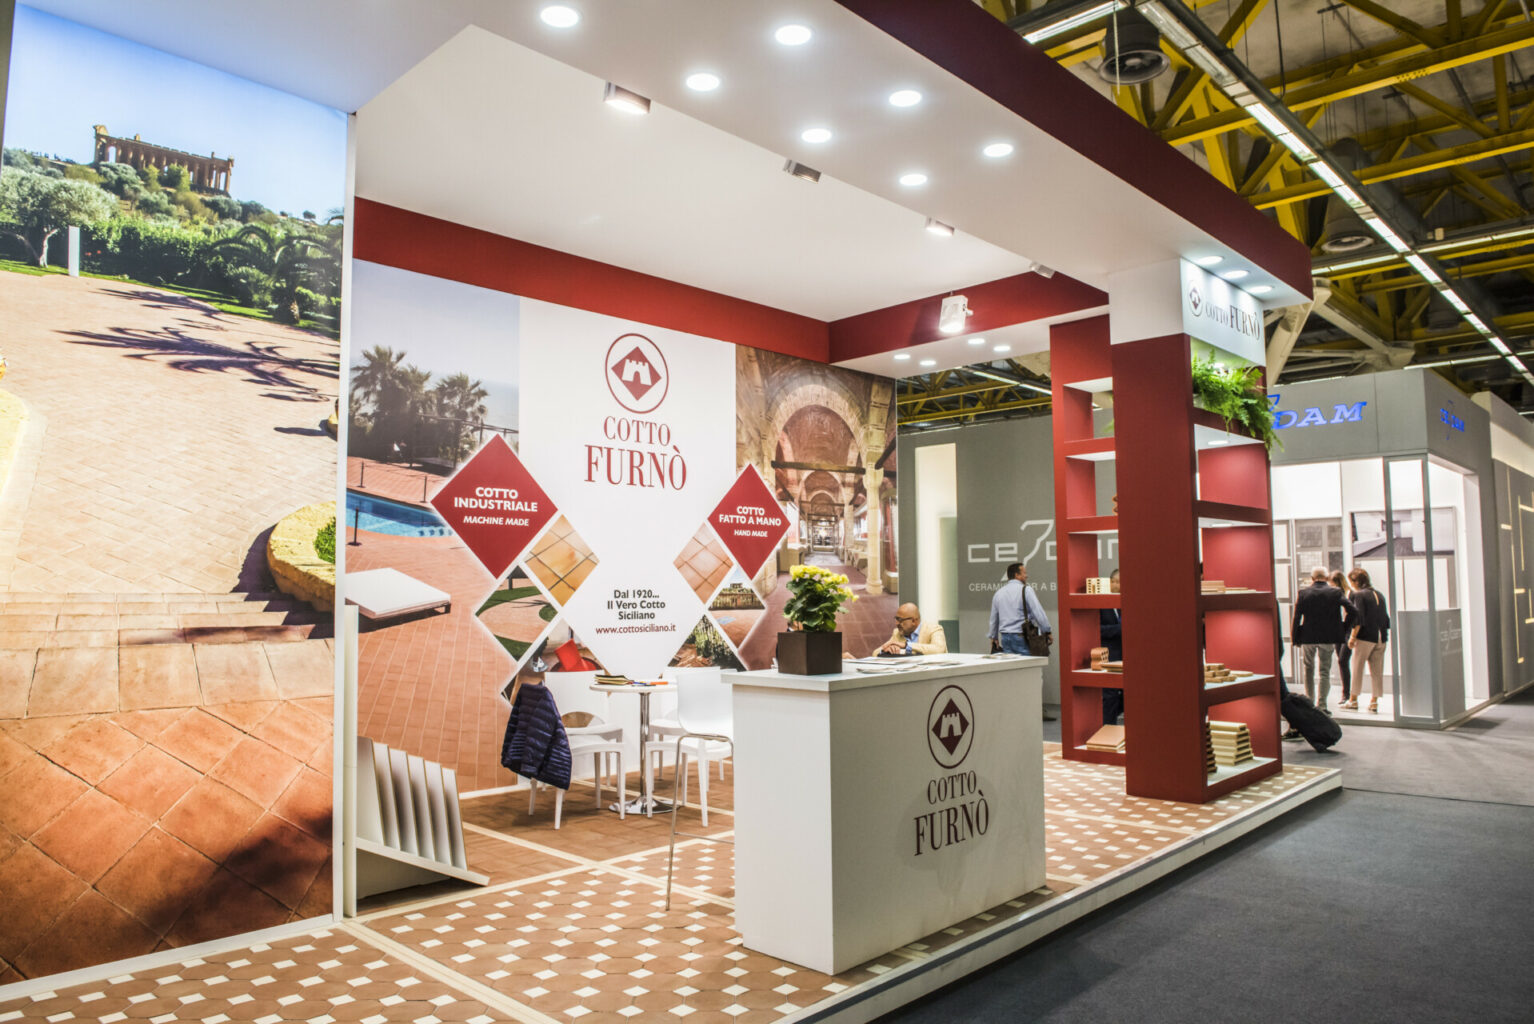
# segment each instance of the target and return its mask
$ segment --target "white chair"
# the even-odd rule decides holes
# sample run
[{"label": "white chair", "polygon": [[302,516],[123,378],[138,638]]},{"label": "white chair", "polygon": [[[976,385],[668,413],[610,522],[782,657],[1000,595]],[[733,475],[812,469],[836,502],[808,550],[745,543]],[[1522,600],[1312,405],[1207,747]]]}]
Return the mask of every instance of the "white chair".
[{"label": "white chair", "polygon": [[[624,729],[619,725],[606,725],[600,717],[587,712],[570,712],[562,716],[571,752],[572,775],[577,758],[588,755],[593,757],[593,781],[598,809],[602,804],[604,778],[608,769],[607,757],[616,759],[617,787],[619,796],[618,809],[620,819],[625,817],[626,791],[626,776],[623,765]],[[556,830],[561,827],[564,790],[554,787],[556,800],[554,822]],[[529,815],[535,813],[537,791],[540,784],[536,779],[529,779]]]},{"label": "white chair", "polygon": [[[676,839],[678,835],[734,845],[732,840],[699,834],[677,833],[677,811],[686,798],[686,759],[689,755],[688,743],[723,745],[733,757],[733,718],[732,687],[723,682],[721,672],[713,671],[705,673],[678,673],[678,718],[682,732],[676,736],[676,760],[677,782],[673,797],[666,903],[666,909],[670,909]],[[706,826],[706,798],[707,770],[700,759],[700,794],[704,796],[704,822]]]},{"label": "white chair", "polygon": [[[646,738],[647,762],[644,766],[646,792],[653,792],[653,779],[663,768],[666,745],[680,739],[688,758],[696,760],[703,826],[708,825],[708,789],[711,763],[717,762],[720,781],[724,779],[724,760],[732,753],[728,744],[697,737],[689,737],[678,719],[652,720]],[[717,685],[721,683],[722,670],[715,668],[680,668],[674,670],[679,694],[683,686]],[[685,765],[678,761],[677,768],[681,799],[686,800],[688,783],[684,776]],[[724,692],[727,699],[730,690],[726,687]]]}]

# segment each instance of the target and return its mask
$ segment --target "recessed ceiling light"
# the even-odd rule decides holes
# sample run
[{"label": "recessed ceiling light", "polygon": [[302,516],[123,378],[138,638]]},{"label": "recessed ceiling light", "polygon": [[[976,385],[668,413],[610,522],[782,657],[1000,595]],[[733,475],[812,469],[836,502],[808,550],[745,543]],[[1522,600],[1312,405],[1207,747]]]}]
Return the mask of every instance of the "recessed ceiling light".
[{"label": "recessed ceiling light", "polygon": [[978,336],[969,339],[967,343],[973,346],[977,346],[986,344],[987,340],[984,336]]},{"label": "recessed ceiling light", "polygon": [[1228,281],[1234,281],[1242,279],[1248,276],[1249,271],[1242,269],[1233,269],[1222,274],[1221,276]]},{"label": "recessed ceiling light", "polygon": [[568,6],[559,4],[545,6],[540,12],[540,18],[547,25],[557,28],[567,28],[575,26],[580,20],[579,12]]},{"label": "recessed ceiling light", "polygon": [[1210,255],[1196,258],[1194,261],[1197,265],[1205,267],[1211,267],[1223,262],[1223,257],[1218,255]]},{"label": "recessed ceiling light", "polygon": [[833,137],[831,130],[821,127],[814,127],[804,130],[801,134],[801,140],[810,144],[822,144],[829,141]]},{"label": "recessed ceiling light", "polygon": [[797,46],[808,42],[812,37],[813,33],[807,26],[796,24],[789,24],[778,28],[773,35],[776,41],[785,46]]},{"label": "recessed ceiling light", "polygon": [[706,92],[716,90],[720,84],[720,79],[717,75],[707,72],[698,72],[688,76],[685,80],[686,86],[693,91]]},{"label": "recessed ceiling light", "polygon": [[650,107],[650,99],[619,86],[609,81],[605,87],[604,102],[618,110],[631,114],[648,114]]},{"label": "recessed ceiling light", "polygon": [[936,359],[924,359],[920,361],[919,365],[923,367],[931,367],[936,365]]},{"label": "recessed ceiling light", "polygon": [[1001,142],[997,142],[985,146],[982,151],[983,155],[990,158],[999,158],[1007,156],[1013,153],[1014,147],[1011,143]]},{"label": "recessed ceiling light", "polygon": [[1259,295],[1264,295],[1272,292],[1272,286],[1264,284],[1251,285],[1246,289],[1250,294]]},{"label": "recessed ceiling light", "polygon": [[898,353],[893,356],[895,361],[908,361],[911,357],[908,353]]},{"label": "recessed ceiling light", "polygon": [[907,187],[914,187],[921,186],[927,183],[928,179],[926,174],[919,172],[909,172],[900,176],[899,181],[900,184]]},{"label": "recessed ceiling light", "polygon": [[934,218],[927,218],[925,227],[928,232],[943,237],[952,237],[955,232],[954,227],[937,220]]},{"label": "recessed ceiling light", "polygon": [[902,89],[891,93],[888,99],[890,104],[897,107],[909,107],[919,104],[923,98],[921,92],[911,89]]},{"label": "recessed ceiling light", "polygon": [[1011,346],[1007,344],[1002,344],[993,347],[993,352],[998,353],[1005,353],[1010,352]]}]

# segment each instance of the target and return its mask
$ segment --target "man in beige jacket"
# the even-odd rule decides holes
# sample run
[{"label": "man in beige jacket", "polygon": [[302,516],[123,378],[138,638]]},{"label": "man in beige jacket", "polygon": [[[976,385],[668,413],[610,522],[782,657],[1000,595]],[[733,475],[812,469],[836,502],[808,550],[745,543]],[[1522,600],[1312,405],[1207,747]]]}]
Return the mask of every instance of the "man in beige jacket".
[{"label": "man in beige jacket", "polygon": [[948,651],[945,635],[942,626],[938,624],[926,624],[922,622],[919,609],[913,602],[900,605],[896,612],[896,624],[889,641],[880,648],[880,653],[897,654],[942,654]]}]

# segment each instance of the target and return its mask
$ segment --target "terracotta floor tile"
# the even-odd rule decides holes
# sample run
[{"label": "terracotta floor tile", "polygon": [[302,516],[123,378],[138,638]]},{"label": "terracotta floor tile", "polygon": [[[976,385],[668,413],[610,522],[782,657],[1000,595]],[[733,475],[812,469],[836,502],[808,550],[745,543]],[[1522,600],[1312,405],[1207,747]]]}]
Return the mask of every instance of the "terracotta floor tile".
[{"label": "terracotta floor tile", "polygon": [[252,825],[261,817],[262,808],[240,794],[213,780],[204,778],[195,784],[160,821],[160,826],[169,833],[215,861],[222,863],[243,840]]},{"label": "terracotta floor tile", "polygon": [[262,890],[288,907],[296,909],[302,902],[322,865],[330,858],[330,846],[272,814],[266,814],[258,821],[239,848],[223,864],[231,872]]},{"label": "terracotta floor tile", "polygon": [[305,766],[272,808],[272,812],[320,839],[329,842],[332,830],[332,783],[330,777]]},{"label": "terracotta floor tile", "polygon": [[27,697],[30,689],[37,653],[34,648],[12,650],[0,649],[0,718],[19,718],[25,715]]},{"label": "terracotta floor tile", "polygon": [[56,626],[57,615],[42,613],[19,614],[6,612],[0,612],[0,631],[40,631],[45,632],[52,631]]},{"label": "terracotta floor tile", "polygon": [[319,640],[310,640],[297,643],[263,644],[279,696],[285,699],[296,699],[332,694],[335,689],[335,666],[333,653]]},{"label": "terracotta floor tile", "polygon": [[284,923],[290,916],[289,910],[274,899],[222,868],[194,899],[166,935],[167,940],[178,946],[208,941],[243,932],[256,930]]},{"label": "terracotta floor tile", "polygon": [[147,613],[125,613],[118,616],[119,629],[142,630],[176,630],[179,625],[179,616],[162,611]]},{"label": "terracotta floor tile", "polygon": [[279,701],[252,701],[246,702],[206,705],[205,710],[243,732],[252,733],[277,708]]},{"label": "terracotta floor tile", "polygon": [[332,735],[331,721],[313,715],[294,702],[281,702],[273,709],[270,715],[253,730],[253,734],[300,760],[306,760],[322,745],[328,745]]},{"label": "terracotta floor tile", "polygon": [[96,885],[99,890],[158,935],[162,934],[172,925],[195,895],[210,881],[218,866],[195,850],[155,827],[147,832]]},{"label": "terracotta floor tile", "polygon": [[111,648],[115,649],[118,645],[118,635],[116,630],[61,630],[50,633],[44,647],[49,648]]},{"label": "terracotta floor tile", "polygon": [[86,720],[50,744],[43,752],[49,759],[92,785],[97,785],[134,755],[143,744],[138,737],[115,724],[107,717],[98,717]]},{"label": "terracotta floor tile", "polygon": [[12,856],[0,862],[0,920],[6,924],[0,928],[0,956],[14,962],[18,954],[57,919],[88,887],[82,880],[30,845],[21,845]]},{"label": "terracotta floor tile", "polygon": [[16,968],[33,977],[132,957],[153,952],[158,938],[130,915],[100,894],[92,891],[84,894],[57,920],[51,929],[40,936],[15,961]]},{"label": "terracotta floor tile", "polygon": [[123,647],[134,646],[168,644],[181,644],[187,642],[184,634],[179,628],[120,628],[118,632],[119,645]]},{"label": "terracotta floor tile", "polygon": [[28,716],[75,715],[85,712],[117,711],[118,668],[116,648],[45,648],[39,651],[28,701]]},{"label": "terracotta floor tile", "polygon": [[125,712],[113,716],[113,720],[144,740],[152,740],[181,717],[185,711],[179,708]]},{"label": "terracotta floor tile", "polygon": [[46,645],[52,631],[31,630],[27,631],[7,630],[0,630],[0,649],[9,650],[19,650],[40,648]]},{"label": "terracotta floor tile", "polygon": [[202,775],[153,745],[146,745],[99,785],[100,790],[152,821],[159,819]]},{"label": "terracotta floor tile", "polygon": [[151,645],[120,648],[119,655],[120,706],[124,710],[185,707],[195,706],[201,700],[196,663],[191,645]]},{"label": "terracotta floor tile", "polygon": [[57,623],[54,628],[61,631],[68,630],[104,630],[115,631],[118,627],[118,620],[115,612],[111,614],[60,614],[57,618]]},{"label": "terracotta floor tile", "polygon": [[334,896],[333,857],[327,857],[320,867],[306,894],[294,912],[294,919],[302,919],[322,916],[334,912]]},{"label": "terracotta floor tile", "polygon": [[0,721],[0,729],[18,742],[34,750],[41,750],[88,717],[89,716],[61,716],[22,720]]},{"label": "terracotta floor tile", "polygon": [[135,845],[151,825],[150,820],[130,810],[112,798],[96,790],[88,791],[32,836],[32,841],[46,854],[88,882],[94,882]]},{"label": "terracotta floor tile", "polygon": [[229,644],[196,644],[195,653],[204,701],[209,704],[274,699],[279,695],[264,650],[260,645],[233,643]]},{"label": "terracotta floor tile", "polygon": [[3,779],[6,774],[26,761],[33,753],[30,748],[18,742],[6,733],[0,733],[0,779]]},{"label": "terracotta floor tile", "polygon": [[0,793],[0,822],[23,839],[30,837],[82,795],[89,788],[84,782],[40,755],[34,754],[9,774]]},{"label": "terracotta floor tile", "polygon": [[231,750],[241,737],[240,732],[202,709],[194,708],[183,713],[178,720],[163,730],[155,739],[155,744],[203,774],[208,772]]},{"label": "terracotta floor tile", "polygon": [[242,738],[225,758],[209,773],[209,777],[221,782],[264,807],[270,807],[282,794],[300,770],[300,762],[256,737],[247,736]]}]

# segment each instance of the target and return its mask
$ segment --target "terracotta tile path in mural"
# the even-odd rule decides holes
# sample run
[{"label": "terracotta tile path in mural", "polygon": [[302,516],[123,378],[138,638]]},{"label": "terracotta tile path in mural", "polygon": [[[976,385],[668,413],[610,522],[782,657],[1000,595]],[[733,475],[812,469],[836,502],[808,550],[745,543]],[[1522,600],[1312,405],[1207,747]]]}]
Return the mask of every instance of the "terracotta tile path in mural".
[{"label": "terracotta tile path in mural", "polygon": [[[898,979],[954,945],[1054,908],[1188,843],[1200,844],[1211,828],[1285,797],[1333,772],[1292,765],[1281,774],[1203,807],[1125,797],[1122,769],[1064,761],[1052,743],[1045,750],[1047,885],[838,975],[826,975],[744,948],[733,922],[734,848],[697,839],[678,845],[674,908],[664,909],[667,821],[597,811],[585,783],[572,788],[562,829],[553,830],[549,801],[529,816],[524,793],[481,796],[464,802],[470,864],[491,877],[485,889],[444,883],[374,898],[357,921],[277,942],[258,944],[0,1004],[0,1021],[69,1019],[180,1021],[409,1021],[425,1024],[568,1020],[600,1022],[683,1019],[700,1022],[773,1022]],[[730,838],[729,783],[711,792],[711,831]],[[685,828],[699,828],[695,806],[682,812]]]},{"label": "terracotta tile path in mural", "polygon": [[[811,554],[805,561],[846,575],[858,600],[844,607],[838,619],[838,629],[843,634],[843,652],[865,657],[890,638],[895,610],[899,604],[899,595],[887,593],[872,595],[865,591],[865,577],[862,571],[844,564],[830,554]],[[783,609],[789,596],[786,586],[788,573],[779,574],[778,585],[764,599],[766,610],[754,625],[744,644],[739,646],[742,659],[748,664],[767,664],[774,656],[778,633],[787,628]]]}]

